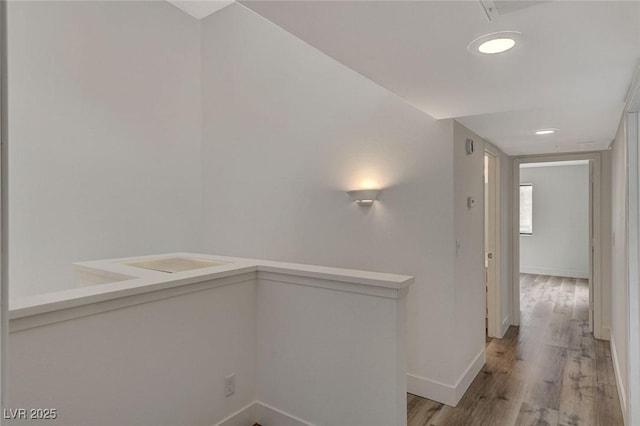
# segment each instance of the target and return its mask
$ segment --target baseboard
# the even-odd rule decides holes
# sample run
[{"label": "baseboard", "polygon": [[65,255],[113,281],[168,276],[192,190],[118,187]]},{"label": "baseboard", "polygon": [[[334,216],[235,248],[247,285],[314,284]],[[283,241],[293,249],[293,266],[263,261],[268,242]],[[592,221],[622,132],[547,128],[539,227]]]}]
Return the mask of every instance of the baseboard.
[{"label": "baseboard", "polygon": [[618,393],[620,400],[623,417],[625,425],[627,424],[627,405],[626,396],[623,385],[621,381],[621,376],[618,358],[615,342],[613,335],[610,335],[610,345],[615,377]]},{"label": "baseboard", "polygon": [[315,426],[312,424],[283,411],[261,402],[257,401],[256,404],[256,422],[262,426]]},{"label": "baseboard", "polygon": [[316,426],[311,423],[305,421],[283,411],[266,404],[259,401],[254,401],[214,425],[215,426],[251,426],[257,423],[263,426]]},{"label": "baseboard", "polygon": [[256,423],[256,406],[257,402],[252,402],[214,425],[215,426],[250,426]]},{"label": "baseboard", "polygon": [[498,338],[503,338],[506,333],[508,329],[511,325],[511,316],[509,313],[503,320],[501,324],[500,337]]},{"label": "baseboard", "polygon": [[610,327],[601,327],[601,336],[598,337],[599,339],[604,340],[611,340],[611,334]]},{"label": "baseboard", "polygon": [[448,405],[453,406],[457,405],[455,387],[444,383],[419,376],[411,374],[407,374],[407,389],[408,393],[412,394]]},{"label": "baseboard", "polygon": [[467,368],[463,374],[459,379],[456,384],[455,388],[456,392],[456,400],[454,406],[457,405],[460,400],[471,384],[474,379],[484,366],[486,362],[486,348],[483,346],[482,350],[480,351],[467,367]]},{"label": "baseboard", "polygon": [[447,405],[455,407],[458,403],[472,382],[484,365],[486,360],[485,348],[483,348],[476,356],[467,367],[465,371],[453,386],[437,381],[411,374],[407,374],[407,389],[409,393],[433,400]]},{"label": "baseboard", "polygon": [[588,279],[589,277],[588,271],[567,270],[543,268],[520,266],[520,272],[523,273],[541,275],[557,276],[562,277],[575,278]]}]

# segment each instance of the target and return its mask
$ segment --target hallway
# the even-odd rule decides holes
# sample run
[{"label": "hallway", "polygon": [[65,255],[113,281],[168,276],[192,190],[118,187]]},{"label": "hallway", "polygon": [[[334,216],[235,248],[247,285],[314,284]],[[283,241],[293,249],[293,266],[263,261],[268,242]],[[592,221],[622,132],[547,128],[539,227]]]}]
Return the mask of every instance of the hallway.
[{"label": "hallway", "polygon": [[617,426],[623,423],[608,341],[595,340],[588,330],[588,280],[525,274],[521,274],[521,327],[510,327],[503,339],[494,339],[487,345],[487,362],[458,405],[454,408],[412,395],[408,395],[408,426],[477,425],[552,425],[572,426],[595,425]]}]

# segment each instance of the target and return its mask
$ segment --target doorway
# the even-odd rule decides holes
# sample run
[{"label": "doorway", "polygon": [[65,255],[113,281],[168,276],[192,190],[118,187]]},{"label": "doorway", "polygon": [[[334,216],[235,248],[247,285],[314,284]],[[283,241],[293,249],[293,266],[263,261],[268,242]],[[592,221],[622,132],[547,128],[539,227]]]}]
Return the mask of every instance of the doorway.
[{"label": "doorway", "polygon": [[[514,160],[514,238],[512,318],[515,325],[520,325],[521,305],[521,273],[529,274],[528,281],[537,277],[556,277],[560,280],[567,277],[584,281],[584,291],[588,291],[588,306],[589,330],[597,338],[608,338],[604,334],[601,319],[601,237],[601,219],[600,204],[601,182],[601,161],[599,153],[522,157]],[[582,207],[578,207],[577,189],[560,194],[558,186],[568,178],[566,172],[555,186],[549,183],[549,178],[533,182],[533,176],[539,176],[554,167],[567,169],[571,167],[581,168],[580,198]],[[556,222],[557,216],[563,216],[566,223]],[[577,236],[564,235],[571,228]],[[572,245],[575,250],[571,252]]]},{"label": "doorway", "polygon": [[500,215],[501,211],[500,188],[500,156],[486,147],[484,155],[484,234],[485,256],[485,315],[485,326],[487,341],[492,338],[503,338],[503,329],[500,319],[501,304],[500,251],[501,232],[500,227],[501,220]]}]

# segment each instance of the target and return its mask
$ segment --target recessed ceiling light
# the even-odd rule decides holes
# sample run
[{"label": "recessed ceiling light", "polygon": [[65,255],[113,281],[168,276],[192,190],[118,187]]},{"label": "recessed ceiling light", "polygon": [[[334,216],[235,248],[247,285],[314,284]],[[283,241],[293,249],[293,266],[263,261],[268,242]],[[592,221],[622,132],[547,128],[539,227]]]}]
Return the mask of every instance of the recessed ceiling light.
[{"label": "recessed ceiling light", "polygon": [[497,39],[489,40],[484,42],[478,47],[478,51],[485,54],[492,54],[501,53],[506,51],[514,47],[516,43],[514,39],[508,38],[499,38]]},{"label": "recessed ceiling light", "polygon": [[490,55],[502,53],[510,50],[514,48],[522,38],[522,34],[520,32],[512,31],[501,31],[484,35],[473,40],[467,47],[471,53],[485,55]]},{"label": "recessed ceiling light", "polygon": [[552,128],[549,128],[545,129],[540,129],[533,132],[536,135],[547,135],[555,133],[559,129]]}]

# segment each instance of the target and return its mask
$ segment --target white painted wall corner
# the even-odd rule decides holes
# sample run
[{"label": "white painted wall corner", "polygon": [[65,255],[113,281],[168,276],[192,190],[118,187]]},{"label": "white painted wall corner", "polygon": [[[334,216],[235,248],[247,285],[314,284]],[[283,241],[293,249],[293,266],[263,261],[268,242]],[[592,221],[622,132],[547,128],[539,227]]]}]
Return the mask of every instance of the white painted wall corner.
[{"label": "white painted wall corner", "polygon": [[433,400],[447,405],[455,407],[461,399],[474,379],[485,364],[486,360],[486,351],[484,347],[473,359],[455,385],[450,385],[440,382],[411,374],[407,374],[407,388],[409,393]]},{"label": "white painted wall corner", "polygon": [[288,426],[315,426],[315,425],[269,405],[259,401],[256,401],[256,419],[257,423],[267,426],[267,425]]},{"label": "white painted wall corner", "polygon": [[234,413],[225,418],[221,421],[213,425],[215,426],[245,426],[254,424],[256,419],[256,406],[257,402],[252,402]]},{"label": "white painted wall corner", "polygon": [[407,374],[407,392],[421,397],[430,399],[447,405],[453,406],[457,405],[455,387],[438,381],[411,374]]},{"label": "white painted wall corner", "polygon": [[506,333],[511,325],[511,316],[508,312],[507,314],[503,319],[501,323],[500,337],[499,335],[498,338],[503,338]]},{"label": "white painted wall corner", "polygon": [[612,334],[610,340],[610,346],[617,388],[624,420],[624,424],[627,425],[628,423],[627,416],[628,410],[625,391],[624,386],[621,380],[621,374],[620,370],[618,354],[616,349],[615,340]]},{"label": "white painted wall corner", "polygon": [[602,327],[601,329],[601,333],[603,333],[599,336],[596,336],[597,339],[606,340],[611,340],[611,328],[609,327]]},{"label": "white painted wall corner", "polygon": [[254,401],[231,415],[220,422],[217,423],[213,426],[248,426],[257,423],[267,426],[271,425],[284,426],[315,426],[315,425],[269,405],[259,401]]},{"label": "white painted wall corner", "polygon": [[455,406],[460,401],[474,379],[482,369],[486,362],[486,349],[484,346],[482,349],[471,362],[463,374],[457,382],[455,388],[456,393],[456,397]]}]

